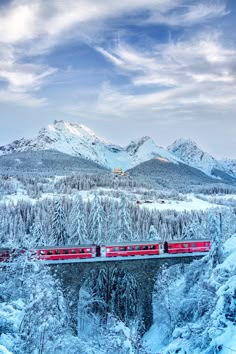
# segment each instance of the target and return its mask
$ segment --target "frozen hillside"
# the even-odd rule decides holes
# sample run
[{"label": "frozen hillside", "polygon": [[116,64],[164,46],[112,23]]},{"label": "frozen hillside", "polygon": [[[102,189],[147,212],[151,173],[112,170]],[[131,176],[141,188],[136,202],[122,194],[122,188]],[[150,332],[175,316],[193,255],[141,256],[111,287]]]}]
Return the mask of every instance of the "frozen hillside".
[{"label": "frozen hillside", "polygon": [[109,149],[109,144],[96,136],[94,132],[85,126],[74,123],[69,123],[62,121],[54,121],[54,123],[39,131],[37,137],[29,140],[22,139],[5,146],[0,147],[1,154],[5,154],[15,152],[22,152],[31,150],[36,151],[41,150],[56,150],[73,156],[77,156],[88,159],[106,166],[109,165],[107,159],[111,153]]},{"label": "frozen hillside", "polygon": [[158,157],[168,162],[177,163],[175,162],[180,162],[180,159],[172,154],[168,151],[163,148],[157,146],[153,140],[149,137],[145,136],[140,139],[133,140],[126,148],[126,151],[131,157],[133,161],[132,166],[134,166],[151,159],[155,157],[158,158]]},{"label": "frozen hillside", "polygon": [[[162,269],[162,275],[165,275],[165,280],[160,278],[155,285],[153,306],[154,316],[154,323],[152,327],[145,336],[144,340],[151,353],[161,353],[165,354],[172,353],[211,354],[215,353],[228,354],[232,353],[236,351],[236,307],[235,299],[236,287],[236,234],[225,242],[224,249],[220,249],[220,243],[215,244],[214,248],[207,257],[193,263],[183,272],[179,266],[174,266],[169,269]],[[211,232],[214,227],[211,223]]]},{"label": "frozen hillside", "polygon": [[228,167],[222,163],[218,161],[212,156],[208,153],[201,150],[195,142],[189,139],[178,139],[172,144],[167,148],[170,152],[179,158],[184,162],[189,165],[193,167],[201,170],[205,173],[210,176],[219,176],[220,178],[222,173],[233,174]]},{"label": "frozen hillside", "polygon": [[200,170],[190,166],[181,162],[177,164],[171,162],[158,157],[144,162],[128,170],[131,177],[132,176],[141,177],[147,180],[152,180],[158,183],[164,187],[178,189],[183,189],[190,185],[194,186],[201,185],[205,185],[217,182],[218,184],[218,181],[205,174]]},{"label": "frozen hillside", "polygon": [[142,162],[150,159],[156,156],[169,160],[176,163],[179,159],[166,150],[157,146],[151,138],[145,137],[131,142],[126,148],[114,145],[97,136],[92,130],[83,125],[76,123],[70,123],[62,121],[54,121],[54,123],[39,131],[37,137],[32,139],[25,139],[23,138],[15,141],[10,144],[0,147],[0,154],[3,155],[15,152],[51,150],[56,150],[73,156],[77,156],[83,158],[93,161],[108,168],[112,168],[120,166],[124,169],[134,166]]},{"label": "frozen hillside", "polygon": [[230,170],[236,175],[236,159],[227,159],[220,161],[222,163]]},{"label": "frozen hillside", "polygon": [[58,175],[62,176],[64,175],[68,175],[72,173],[96,173],[96,174],[109,172],[106,168],[90,160],[84,159],[80,157],[74,156],[57,151],[53,150],[43,150],[41,151],[29,151],[14,153],[9,154],[0,156],[0,174],[7,175],[14,175],[18,173],[22,173],[25,175],[32,175],[36,176],[43,175]]}]

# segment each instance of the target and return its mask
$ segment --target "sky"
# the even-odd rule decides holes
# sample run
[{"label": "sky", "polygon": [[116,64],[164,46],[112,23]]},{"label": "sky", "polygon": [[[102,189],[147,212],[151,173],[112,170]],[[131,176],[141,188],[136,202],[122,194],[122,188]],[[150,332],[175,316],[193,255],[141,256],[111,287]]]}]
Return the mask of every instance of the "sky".
[{"label": "sky", "polygon": [[16,139],[35,136],[40,129],[57,120],[82,123],[95,131],[97,135],[116,144],[126,145],[132,140],[146,135],[152,137],[159,146],[165,147],[178,138],[189,138],[197,142],[199,146],[217,158],[236,158],[236,35],[236,0],[49,0],[0,0],[0,145],[4,145]]}]

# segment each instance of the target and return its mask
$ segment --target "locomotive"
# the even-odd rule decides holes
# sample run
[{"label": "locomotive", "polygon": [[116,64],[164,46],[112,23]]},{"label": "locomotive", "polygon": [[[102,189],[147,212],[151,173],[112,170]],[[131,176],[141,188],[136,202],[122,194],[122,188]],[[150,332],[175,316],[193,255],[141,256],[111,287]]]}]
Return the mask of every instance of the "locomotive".
[{"label": "locomotive", "polygon": [[[145,241],[114,243],[99,245],[89,244],[73,246],[65,246],[61,247],[53,246],[52,247],[48,246],[38,248],[30,251],[31,259],[52,261],[76,259],[101,258],[117,257],[140,256],[168,254],[179,254],[199,252],[209,252],[211,245],[211,241],[206,239],[204,240],[179,240],[160,242],[156,241],[150,242]],[[0,248],[0,262],[8,262],[25,252],[25,250],[18,250],[7,248]]]}]

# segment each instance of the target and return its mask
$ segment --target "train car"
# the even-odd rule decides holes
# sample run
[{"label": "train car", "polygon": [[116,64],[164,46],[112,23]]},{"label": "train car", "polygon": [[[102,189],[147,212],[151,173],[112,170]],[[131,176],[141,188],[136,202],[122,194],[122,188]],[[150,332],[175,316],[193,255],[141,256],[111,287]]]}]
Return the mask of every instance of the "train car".
[{"label": "train car", "polygon": [[93,258],[97,256],[98,256],[98,249],[96,245],[81,245],[77,246],[70,246],[58,247],[54,246],[50,247],[43,247],[39,249],[36,250],[36,258],[40,260],[59,260],[76,259],[80,259]]},{"label": "train car", "polygon": [[129,256],[135,256],[154,255],[158,255],[163,253],[164,251],[164,247],[163,243],[155,242],[140,242],[136,242],[118,243],[114,243],[101,246],[101,256],[104,257],[116,257],[120,256],[124,257]]},{"label": "train car", "polygon": [[169,254],[184,253],[203,252],[209,252],[211,245],[211,241],[206,239],[204,240],[179,240],[181,241],[176,240],[167,242],[165,242],[164,246],[165,252]]},{"label": "train car", "polygon": [[[133,242],[113,243],[104,245],[91,245],[67,246],[61,247],[52,246],[50,247],[46,246],[28,252],[28,254],[31,260],[35,259],[40,260],[54,261],[62,260],[85,259],[99,257],[122,257],[135,256],[158,255],[165,253],[168,254],[179,254],[199,252],[209,252],[211,245],[211,241],[206,239],[202,240],[175,240],[167,242],[149,242],[145,241]],[[7,262],[13,260],[26,252],[24,249],[20,249],[0,248],[0,262]]]},{"label": "train car", "polygon": [[9,261],[12,253],[12,250],[8,248],[0,248],[0,262],[5,262]]}]

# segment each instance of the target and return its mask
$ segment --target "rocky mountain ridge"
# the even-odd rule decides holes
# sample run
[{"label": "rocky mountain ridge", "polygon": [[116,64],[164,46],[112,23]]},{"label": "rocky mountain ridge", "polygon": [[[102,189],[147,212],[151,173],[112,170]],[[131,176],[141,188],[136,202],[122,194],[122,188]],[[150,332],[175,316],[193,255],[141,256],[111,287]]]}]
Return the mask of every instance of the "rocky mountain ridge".
[{"label": "rocky mountain ridge", "polygon": [[34,151],[53,150],[92,161],[104,167],[108,168],[121,167],[125,170],[132,168],[144,162],[154,158],[159,158],[161,162],[168,161],[175,164],[183,163],[202,171],[209,176],[220,179],[225,179],[225,176],[236,176],[236,168],[234,164],[220,161],[218,161],[212,156],[198,147],[196,143],[188,139],[178,139],[166,149],[158,146],[150,137],[146,136],[133,140],[125,147],[113,144],[97,136],[94,131],[81,124],[55,120],[53,123],[40,130],[37,136],[31,139],[22,138],[4,146],[0,146],[0,155],[30,151]]},{"label": "rocky mountain ridge", "polygon": [[218,177],[223,173],[227,174],[232,175],[234,174],[231,168],[224,163],[217,160],[212,156],[208,153],[204,151],[193,141],[189,139],[177,139],[175,142],[167,147],[168,151],[173,154],[180,159],[185,163],[192,167],[196,168],[202,171],[209,176]]},{"label": "rocky mountain ridge", "polygon": [[40,130],[36,138],[30,139],[25,139],[23,138],[15,141],[10,144],[0,147],[0,155],[19,152],[45,150],[55,150],[74,156],[76,156],[91,160],[99,164],[108,168],[112,168],[120,166],[124,169],[126,169],[148,160],[154,157],[162,157],[176,163],[180,160],[165,149],[157,146],[151,138],[145,137],[132,141],[127,147],[123,147],[112,144],[99,137],[90,129],[83,125],[76,123],[70,123],[62,121],[54,121],[53,124],[48,125],[48,127]]}]

